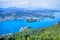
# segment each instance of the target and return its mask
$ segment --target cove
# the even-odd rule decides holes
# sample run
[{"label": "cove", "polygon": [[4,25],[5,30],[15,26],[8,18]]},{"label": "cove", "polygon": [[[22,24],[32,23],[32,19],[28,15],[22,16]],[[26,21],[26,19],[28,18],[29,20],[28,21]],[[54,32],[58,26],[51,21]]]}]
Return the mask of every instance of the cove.
[{"label": "cove", "polygon": [[20,28],[23,27],[27,26],[27,25],[31,27],[32,29],[37,28],[43,28],[48,27],[54,25],[57,21],[55,19],[45,18],[45,19],[37,22],[33,22],[29,23],[24,20],[25,19],[17,20],[12,20],[8,21],[0,22],[0,35],[2,35],[6,34],[19,32]]}]

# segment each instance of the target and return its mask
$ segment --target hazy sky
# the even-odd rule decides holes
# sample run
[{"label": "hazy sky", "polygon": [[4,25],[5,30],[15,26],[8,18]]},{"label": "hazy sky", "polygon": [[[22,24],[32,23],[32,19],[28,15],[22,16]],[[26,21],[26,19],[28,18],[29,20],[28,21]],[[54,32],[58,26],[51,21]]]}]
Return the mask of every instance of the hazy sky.
[{"label": "hazy sky", "polygon": [[60,9],[60,0],[0,0],[0,7],[6,7],[4,8],[11,7],[18,7],[21,8],[19,7],[28,8],[47,8],[56,9]]}]

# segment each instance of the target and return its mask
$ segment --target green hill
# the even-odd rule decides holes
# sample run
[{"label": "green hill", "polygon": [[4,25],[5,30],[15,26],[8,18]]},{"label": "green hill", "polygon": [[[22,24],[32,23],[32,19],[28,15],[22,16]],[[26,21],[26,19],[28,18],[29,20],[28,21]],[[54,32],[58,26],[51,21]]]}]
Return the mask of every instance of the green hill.
[{"label": "green hill", "polygon": [[11,35],[7,35],[0,37],[0,40],[2,39],[5,40],[60,40],[60,23],[59,23],[55,25],[50,27],[45,28],[41,28],[40,30],[40,28],[36,29],[29,30],[31,29],[28,30],[24,30],[26,31],[16,33]]}]

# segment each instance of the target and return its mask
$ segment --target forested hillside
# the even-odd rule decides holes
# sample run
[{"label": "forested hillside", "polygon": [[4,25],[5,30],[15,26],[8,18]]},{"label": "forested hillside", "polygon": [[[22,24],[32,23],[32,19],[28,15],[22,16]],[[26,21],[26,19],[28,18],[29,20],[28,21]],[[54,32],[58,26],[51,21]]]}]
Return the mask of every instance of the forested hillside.
[{"label": "forested hillside", "polygon": [[58,23],[55,25],[50,27],[44,28],[39,29],[41,28],[38,29],[32,29],[31,31],[31,29],[23,31],[24,32],[19,32],[11,35],[7,35],[0,37],[0,40],[60,40],[60,23]]}]

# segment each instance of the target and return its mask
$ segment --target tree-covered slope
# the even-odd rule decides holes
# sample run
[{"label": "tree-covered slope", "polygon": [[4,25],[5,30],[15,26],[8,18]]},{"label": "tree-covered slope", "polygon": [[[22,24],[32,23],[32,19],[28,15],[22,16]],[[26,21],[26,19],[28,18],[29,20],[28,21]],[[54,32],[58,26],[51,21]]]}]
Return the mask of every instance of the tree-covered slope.
[{"label": "tree-covered slope", "polygon": [[55,25],[47,28],[45,28],[39,29],[41,28],[37,29],[29,30],[24,30],[26,31],[16,33],[11,35],[7,35],[0,37],[0,40],[2,39],[9,40],[60,40],[60,23],[59,23]]}]

